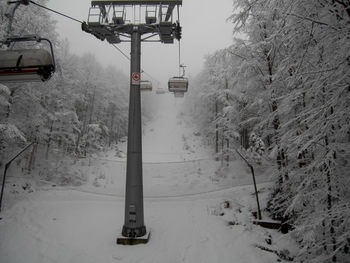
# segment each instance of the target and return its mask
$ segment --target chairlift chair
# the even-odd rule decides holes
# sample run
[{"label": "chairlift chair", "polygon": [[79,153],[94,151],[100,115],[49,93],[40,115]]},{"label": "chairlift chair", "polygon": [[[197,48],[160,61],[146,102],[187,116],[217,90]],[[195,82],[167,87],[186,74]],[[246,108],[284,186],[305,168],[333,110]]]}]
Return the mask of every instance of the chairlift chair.
[{"label": "chairlift chair", "polygon": [[140,90],[143,91],[152,91],[152,83],[150,81],[146,80],[141,80],[140,83]]},{"label": "chairlift chair", "polygon": [[24,42],[33,41],[40,42],[44,40],[48,42],[50,46],[50,52],[44,49],[18,49],[0,50],[0,83],[11,82],[21,82],[46,81],[51,77],[55,70],[55,63],[52,43],[48,39],[40,38],[36,36],[28,36],[26,37],[14,37],[8,38],[2,43],[9,45],[16,42]]},{"label": "chairlift chair", "polygon": [[184,77],[172,77],[174,78],[170,78],[168,82],[168,90],[171,92],[180,92],[182,93],[187,92],[188,88],[188,79]]}]

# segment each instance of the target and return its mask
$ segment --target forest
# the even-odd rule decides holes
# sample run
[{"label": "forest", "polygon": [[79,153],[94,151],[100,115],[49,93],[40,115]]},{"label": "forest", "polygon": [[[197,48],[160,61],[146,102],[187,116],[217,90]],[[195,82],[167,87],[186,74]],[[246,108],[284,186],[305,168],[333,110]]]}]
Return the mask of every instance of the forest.
[{"label": "forest", "polygon": [[[65,152],[69,155],[86,155],[114,143],[117,139],[126,135],[126,125],[128,94],[128,78],[119,70],[111,66],[103,68],[92,53],[79,56],[70,53],[68,40],[59,39],[55,31],[55,22],[47,11],[34,6],[18,8],[16,19],[13,26],[13,34],[29,35],[36,34],[49,39],[54,43],[57,71],[48,83],[20,83],[0,86],[1,154],[1,161],[5,160],[7,149],[27,142],[37,142],[43,148],[57,148]],[[0,38],[4,36],[7,19],[5,15],[8,8],[6,1],[2,1],[0,7]],[[40,1],[43,5],[46,1]]]},{"label": "forest", "polygon": [[[272,218],[281,220],[289,225],[295,239],[300,247],[299,262],[349,262],[350,246],[350,113],[350,0],[234,0],[232,16],[228,18],[235,37],[232,45],[207,56],[201,72],[191,80],[190,92],[184,100],[205,142],[211,145],[218,161],[238,157],[235,150],[240,149],[255,167],[273,167],[274,186],[269,198],[267,209]],[[56,73],[48,83],[35,83],[0,85],[0,170],[13,153],[13,149],[19,149],[30,142],[36,142],[38,146],[33,149],[26,165],[27,170],[33,170],[35,155],[41,153],[46,158],[55,149],[69,158],[86,156],[105,149],[127,135],[128,91],[129,78],[116,68],[102,66],[92,54],[78,55],[70,53],[68,40],[61,40],[55,31],[55,22],[47,11],[33,6],[18,9],[13,28],[15,34],[38,34],[53,40],[57,67]],[[0,1],[0,40],[4,36],[7,23],[6,13],[8,7],[5,1]],[[45,0],[36,0],[45,5]],[[145,118],[150,115],[146,109]]]},{"label": "forest", "polygon": [[319,0],[315,1],[301,0],[294,1],[284,0],[235,0],[235,11],[229,19],[233,23],[235,32],[242,36],[235,38],[234,44],[207,56],[203,70],[196,79],[192,96],[188,99],[192,101],[190,109],[205,135],[213,145],[219,158],[225,158],[240,147],[246,150],[246,154],[256,166],[266,163],[274,167],[275,186],[268,204],[268,210],[274,219],[280,219],[292,225],[295,238],[301,246],[300,262],[348,262],[350,243],[350,194],[349,190],[350,176],[350,116],[349,112],[350,100],[350,2],[346,0]]}]

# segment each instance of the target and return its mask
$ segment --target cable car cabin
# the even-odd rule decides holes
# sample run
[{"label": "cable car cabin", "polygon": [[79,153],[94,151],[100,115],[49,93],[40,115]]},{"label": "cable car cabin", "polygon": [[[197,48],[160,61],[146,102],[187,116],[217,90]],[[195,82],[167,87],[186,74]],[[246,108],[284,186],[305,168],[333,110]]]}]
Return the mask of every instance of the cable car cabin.
[{"label": "cable car cabin", "polygon": [[150,81],[146,80],[142,81],[141,79],[140,84],[140,90],[143,91],[152,91],[152,83]]},{"label": "cable car cabin", "polygon": [[187,92],[188,88],[188,79],[183,77],[174,77],[170,79],[169,78],[168,85],[168,90],[171,92],[180,92],[182,93]]},{"label": "cable car cabin", "polygon": [[17,82],[40,81],[45,81],[49,79],[55,70],[55,66],[53,57],[48,51],[41,49],[27,49],[23,50],[12,50],[0,51],[0,83],[7,82]]}]

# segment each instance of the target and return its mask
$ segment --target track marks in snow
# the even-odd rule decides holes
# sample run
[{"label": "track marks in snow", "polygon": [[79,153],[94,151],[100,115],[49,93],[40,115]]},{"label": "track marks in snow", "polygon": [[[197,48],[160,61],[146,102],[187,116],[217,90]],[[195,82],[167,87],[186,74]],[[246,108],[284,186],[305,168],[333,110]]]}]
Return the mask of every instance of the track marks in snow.
[{"label": "track marks in snow", "polygon": [[[175,199],[157,201],[150,199],[145,200],[145,223],[147,228],[151,230],[151,238],[149,244],[130,247],[126,246],[116,246],[115,241],[123,224],[123,212],[124,204],[123,200],[116,197],[102,196],[73,191],[48,191],[35,193],[33,200],[19,202],[5,217],[4,221],[0,221],[1,241],[8,240],[8,244],[0,243],[0,254],[6,262],[22,262],[25,257],[27,263],[66,263],[70,262],[81,263],[103,262],[108,263],[116,262],[127,263],[177,263],[181,262],[192,263],[211,263],[215,262],[226,263],[268,263],[276,261],[276,256],[260,250],[253,246],[258,240],[264,242],[264,237],[254,226],[250,228],[243,225],[244,218],[239,219],[243,223],[228,227],[226,220],[231,218],[227,210],[224,217],[212,212],[216,205],[221,203],[224,197],[230,195],[232,211],[243,210],[247,209],[247,202],[246,198],[251,199],[249,187],[241,187],[224,192],[214,193],[199,198]],[[11,217],[16,219],[16,223],[11,223]]]}]

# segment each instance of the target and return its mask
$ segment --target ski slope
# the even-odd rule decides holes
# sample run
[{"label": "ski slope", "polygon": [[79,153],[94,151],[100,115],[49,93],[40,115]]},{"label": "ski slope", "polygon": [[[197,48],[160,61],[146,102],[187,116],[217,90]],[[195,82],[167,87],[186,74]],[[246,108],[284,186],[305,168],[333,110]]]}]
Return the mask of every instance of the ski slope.
[{"label": "ski slope", "polygon": [[[89,181],[84,186],[72,188],[46,185],[33,187],[32,192],[7,192],[7,199],[16,200],[1,213],[0,228],[0,260],[5,263],[49,263],[53,262],[62,263],[118,262],[133,263],[176,263],[180,262],[197,263],[233,263],[277,262],[278,256],[274,253],[261,250],[257,245],[280,251],[287,248],[293,252],[293,246],[288,236],[271,230],[266,230],[252,224],[251,211],[255,210],[255,201],[249,175],[243,165],[237,161],[231,163],[230,176],[225,175],[219,180],[215,174],[220,164],[210,158],[210,149],[204,146],[199,136],[194,136],[197,132],[183,111],[183,100],[173,98],[172,93],[156,96],[152,103],[157,103],[159,109],[153,120],[144,127],[143,146],[145,225],[151,232],[151,239],[147,245],[125,246],[116,245],[116,238],[120,234],[124,218],[125,159],[121,153],[126,153],[125,143],[120,144],[117,151],[108,152],[103,156],[90,160],[89,166],[80,168],[89,175]],[[262,199],[266,198],[269,183],[259,185]],[[266,239],[272,239],[272,245],[266,244]],[[18,186],[24,181],[17,181]],[[14,185],[13,179],[10,183]]]}]

